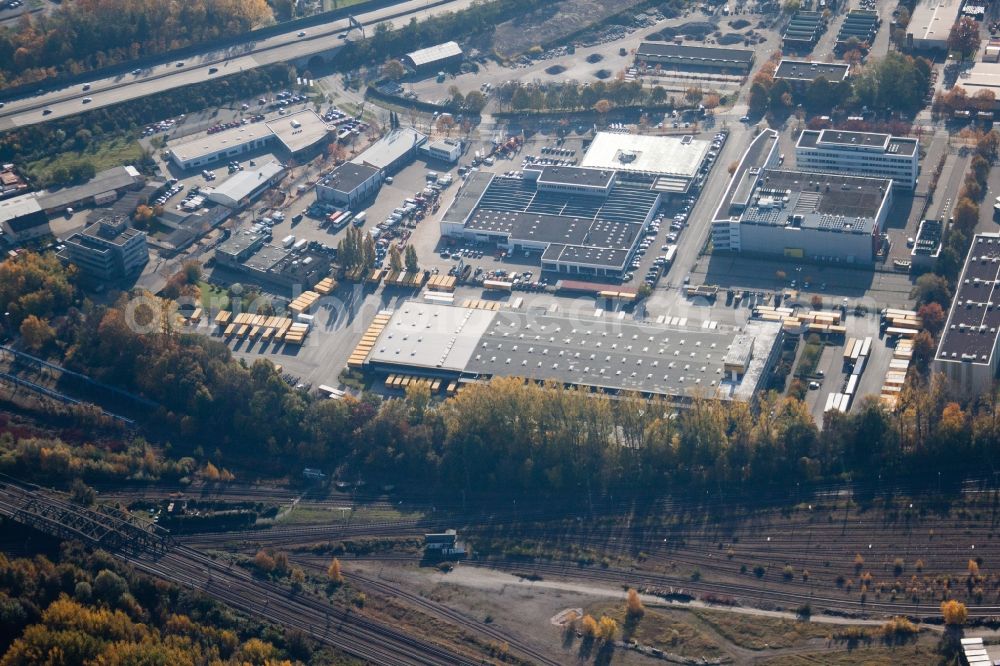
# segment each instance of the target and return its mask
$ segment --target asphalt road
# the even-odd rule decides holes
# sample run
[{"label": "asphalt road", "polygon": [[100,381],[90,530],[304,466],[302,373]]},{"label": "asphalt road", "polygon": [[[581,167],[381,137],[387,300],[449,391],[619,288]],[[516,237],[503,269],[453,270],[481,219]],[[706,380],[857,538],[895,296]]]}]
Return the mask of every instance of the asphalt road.
[{"label": "asphalt road", "polygon": [[[213,49],[196,56],[185,58],[182,63],[172,59],[158,65],[144,69],[137,75],[128,74],[91,81],[89,90],[84,91],[81,84],[8,102],[0,112],[0,131],[31,125],[205,81],[211,78],[279,62],[293,61],[331,50],[339,41],[336,35],[348,29],[348,21],[344,19],[304,30],[306,35],[299,38],[297,29],[262,40],[223,50]],[[386,8],[358,15],[357,19],[367,26],[392,18],[396,27],[405,26],[411,17],[421,20],[438,14],[465,9],[472,4],[472,0],[410,0]],[[208,74],[211,67],[219,69],[215,74]]]}]

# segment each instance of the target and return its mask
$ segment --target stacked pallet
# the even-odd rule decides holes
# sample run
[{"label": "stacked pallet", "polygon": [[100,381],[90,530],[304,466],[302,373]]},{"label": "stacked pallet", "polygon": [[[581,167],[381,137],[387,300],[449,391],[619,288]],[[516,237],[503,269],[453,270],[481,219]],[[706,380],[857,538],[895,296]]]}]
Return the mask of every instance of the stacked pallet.
[{"label": "stacked pallet", "polygon": [[321,295],[325,296],[330,294],[336,289],[338,285],[335,279],[330,276],[319,281],[314,288],[315,291]]},{"label": "stacked pallet", "polygon": [[318,293],[310,290],[302,293],[290,303],[289,308],[296,315],[309,312],[316,303],[320,297]]},{"label": "stacked pallet", "polygon": [[388,285],[399,287],[419,288],[423,286],[426,274],[422,271],[412,272],[407,272],[403,271],[397,272],[393,271],[385,278]]},{"label": "stacked pallet", "polygon": [[224,310],[220,310],[217,314],[214,320],[215,325],[221,328],[223,328],[229,325],[231,321],[232,317],[232,312]]},{"label": "stacked pallet", "polygon": [[907,310],[890,308],[886,308],[881,312],[886,335],[903,339],[913,339],[922,328],[922,321],[919,315],[913,310]]},{"label": "stacked pallet", "polygon": [[428,290],[453,292],[456,286],[457,280],[456,276],[441,274],[431,276],[427,283]]},{"label": "stacked pallet", "polygon": [[387,324],[391,316],[390,312],[382,311],[375,317],[349,358],[347,364],[349,368],[355,369],[363,367],[365,361],[379,336],[382,332]]},{"label": "stacked pallet", "polygon": [[287,330],[283,338],[286,344],[292,344],[299,345],[303,344],[305,338],[309,330],[308,324],[302,323],[291,323]]},{"label": "stacked pallet", "polygon": [[789,327],[785,330],[797,330],[801,328],[802,320],[798,317],[794,316],[794,309],[785,307],[778,307],[763,305],[758,305],[752,310],[755,317],[763,320],[781,323],[783,327]]},{"label": "stacked pallet", "polygon": [[906,375],[912,361],[913,349],[913,339],[902,339],[897,342],[881,391],[880,400],[887,408],[893,409],[897,406],[900,393],[905,382]]},{"label": "stacked pallet", "polygon": [[380,284],[382,280],[385,276],[388,270],[381,268],[375,268],[367,275],[366,282],[369,284],[376,285]]},{"label": "stacked pallet", "polygon": [[428,387],[431,392],[439,392],[441,385],[441,380],[421,377],[410,375],[392,374],[387,377],[385,381],[385,387],[388,389],[395,389],[404,390],[409,386],[415,386],[424,385]]},{"label": "stacked pallet", "polygon": [[249,313],[237,313],[234,318],[231,312],[224,311],[219,313],[215,320],[218,325],[226,325],[223,335],[228,338],[234,336],[241,338],[246,337],[253,339],[259,336],[262,341],[268,341],[272,339],[282,339],[292,322],[289,318],[273,316],[257,315]]},{"label": "stacked pallet", "polygon": [[488,301],[476,299],[465,299],[462,303],[462,307],[476,309],[495,311],[499,310],[503,307],[503,303],[496,301]]}]

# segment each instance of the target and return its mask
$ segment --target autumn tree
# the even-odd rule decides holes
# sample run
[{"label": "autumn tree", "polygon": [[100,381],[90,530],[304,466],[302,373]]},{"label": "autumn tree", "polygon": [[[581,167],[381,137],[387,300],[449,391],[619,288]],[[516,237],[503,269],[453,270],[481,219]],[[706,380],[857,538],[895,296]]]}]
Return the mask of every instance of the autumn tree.
[{"label": "autumn tree", "polygon": [[949,626],[960,626],[965,624],[968,614],[965,604],[955,600],[946,600],[940,604],[941,611],[945,624]]},{"label": "autumn tree", "polygon": [[920,306],[918,313],[924,328],[933,335],[937,336],[943,328],[947,314],[938,302],[931,302]]},{"label": "autumn tree", "polygon": [[383,75],[388,78],[395,81],[402,79],[406,72],[405,67],[401,61],[397,59],[391,59],[383,65],[382,70]]},{"label": "autumn tree", "polygon": [[256,568],[263,573],[268,574],[272,573],[275,569],[276,565],[274,558],[269,553],[264,550],[259,550],[256,554],[253,561]]},{"label": "autumn tree", "polygon": [[919,304],[933,303],[946,304],[950,302],[950,288],[946,279],[938,275],[931,273],[926,273],[917,278],[913,294]]},{"label": "autumn tree", "polygon": [[30,315],[21,322],[20,331],[22,341],[29,350],[34,351],[40,350],[51,342],[55,335],[54,329],[49,325],[47,321],[34,315]]},{"label": "autumn tree", "polygon": [[971,17],[963,16],[951,28],[947,42],[948,48],[953,51],[958,51],[964,58],[978,51],[979,46],[981,41],[978,22]]},{"label": "autumn tree", "polygon": [[589,614],[585,614],[581,621],[581,632],[585,640],[586,639],[593,639],[597,637],[598,633],[598,623],[593,616]]},{"label": "autumn tree", "polygon": [[645,609],[640,597],[636,590],[634,588],[630,588],[627,593],[626,604],[626,611],[627,617],[637,620],[643,616]]},{"label": "autumn tree", "polygon": [[339,585],[343,584],[344,580],[339,559],[334,558],[327,569],[327,576],[330,583],[334,585]]},{"label": "autumn tree", "polygon": [[389,267],[391,271],[397,273],[402,272],[403,268],[403,262],[397,245],[393,244],[390,248],[389,255]]},{"label": "autumn tree", "polygon": [[450,135],[450,133],[454,128],[456,124],[454,119],[451,114],[443,114],[437,119],[436,126],[437,130],[446,134],[446,135]]},{"label": "autumn tree", "polygon": [[609,642],[613,640],[618,630],[618,624],[614,619],[608,616],[602,616],[598,624],[598,637],[605,642]]},{"label": "autumn tree", "polygon": [[594,105],[593,107],[596,112],[602,116],[606,114],[610,111],[612,107],[611,102],[607,99],[599,99]]}]

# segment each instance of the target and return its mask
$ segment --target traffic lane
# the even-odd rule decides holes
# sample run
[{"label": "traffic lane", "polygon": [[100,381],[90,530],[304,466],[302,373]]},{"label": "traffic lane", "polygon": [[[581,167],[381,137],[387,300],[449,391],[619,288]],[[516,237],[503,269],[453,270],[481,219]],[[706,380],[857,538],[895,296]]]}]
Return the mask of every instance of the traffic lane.
[{"label": "traffic lane", "polygon": [[[211,75],[207,72],[213,66],[218,68],[220,75],[254,68],[273,63],[300,59],[316,53],[331,50],[328,43],[317,45],[322,39],[350,27],[346,20],[342,19],[325,25],[309,29],[312,37],[298,38],[298,32],[286,33],[252,43],[252,51],[234,57],[226,56],[218,60],[209,60],[218,50],[209,51],[186,59],[182,67],[177,68],[177,60],[145,69],[133,82],[127,80],[134,75],[129,74],[97,80],[90,83],[90,90],[84,91],[82,85],[76,85],[47,93],[11,101],[0,112],[0,131],[63,117],[88,110],[207,80]],[[412,1],[357,17],[364,23],[378,23],[381,19],[403,12],[409,12],[402,19],[414,18],[421,20],[440,13],[463,10],[472,4],[473,0],[456,0],[429,8],[420,0]],[[82,99],[88,97],[93,100],[83,105]],[[48,107],[52,113],[44,114],[43,107]],[[395,29],[402,29],[405,23],[400,22]]]}]

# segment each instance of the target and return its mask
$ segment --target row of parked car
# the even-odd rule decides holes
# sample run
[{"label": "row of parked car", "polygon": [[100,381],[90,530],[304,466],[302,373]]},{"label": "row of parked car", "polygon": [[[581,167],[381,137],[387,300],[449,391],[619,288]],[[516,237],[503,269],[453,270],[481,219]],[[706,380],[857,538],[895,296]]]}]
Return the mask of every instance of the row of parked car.
[{"label": "row of parked car", "polygon": [[264,120],[264,116],[259,114],[258,115],[245,117],[241,119],[215,125],[206,130],[208,134],[214,134],[229,129],[235,128],[255,122],[259,122]]}]

